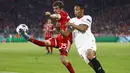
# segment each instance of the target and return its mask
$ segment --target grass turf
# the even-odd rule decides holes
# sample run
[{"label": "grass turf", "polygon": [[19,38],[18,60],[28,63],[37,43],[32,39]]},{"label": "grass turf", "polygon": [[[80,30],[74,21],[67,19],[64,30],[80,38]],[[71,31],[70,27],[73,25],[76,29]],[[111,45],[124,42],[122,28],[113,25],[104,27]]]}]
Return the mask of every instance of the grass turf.
[{"label": "grass turf", "polygon": [[[44,47],[40,47],[30,43],[0,43],[0,73],[69,73],[66,68],[62,65],[59,59],[60,55],[59,56],[59,51],[56,49],[55,49],[53,54],[51,55],[46,55],[46,51]],[[107,73],[130,73],[130,53],[130,43],[97,43],[97,57],[101,63],[106,72]],[[68,58],[71,62],[76,72],[77,73],[95,73],[80,57],[77,52],[74,45],[71,48]]]}]

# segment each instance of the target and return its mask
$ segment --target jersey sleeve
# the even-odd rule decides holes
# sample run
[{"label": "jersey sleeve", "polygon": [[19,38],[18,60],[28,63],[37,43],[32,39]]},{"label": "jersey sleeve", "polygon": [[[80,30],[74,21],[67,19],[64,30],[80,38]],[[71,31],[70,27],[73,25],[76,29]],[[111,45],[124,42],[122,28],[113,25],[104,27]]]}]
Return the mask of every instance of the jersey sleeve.
[{"label": "jersey sleeve", "polygon": [[85,25],[91,26],[92,20],[91,16],[86,16],[81,20],[82,22],[82,24],[87,24]]}]

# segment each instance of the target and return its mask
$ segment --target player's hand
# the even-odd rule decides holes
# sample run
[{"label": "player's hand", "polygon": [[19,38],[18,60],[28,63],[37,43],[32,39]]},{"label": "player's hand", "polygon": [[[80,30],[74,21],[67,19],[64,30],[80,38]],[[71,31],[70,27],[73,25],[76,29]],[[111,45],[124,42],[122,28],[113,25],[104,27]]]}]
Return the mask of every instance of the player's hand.
[{"label": "player's hand", "polygon": [[49,16],[52,17],[50,18],[57,19],[57,16],[54,14],[53,14]]},{"label": "player's hand", "polygon": [[46,12],[45,13],[46,16],[50,16],[52,14],[48,11]]},{"label": "player's hand", "polygon": [[67,21],[65,25],[67,26],[71,26],[72,23],[68,22]]}]

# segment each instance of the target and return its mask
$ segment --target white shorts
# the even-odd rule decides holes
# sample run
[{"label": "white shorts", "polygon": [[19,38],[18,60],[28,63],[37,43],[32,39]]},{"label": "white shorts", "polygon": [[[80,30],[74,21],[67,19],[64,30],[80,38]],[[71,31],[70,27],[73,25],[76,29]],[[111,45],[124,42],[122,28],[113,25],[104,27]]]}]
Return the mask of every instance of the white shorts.
[{"label": "white shorts", "polygon": [[96,44],[92,44],[90,45],[90,44],[83,47],[80,47],[77,49],[79,54],[81,57],[82,58],[83,58],[86,63],[89,63],[89,61],[87,57],[87,50],[90,49],[94,50],[96,53]]}]

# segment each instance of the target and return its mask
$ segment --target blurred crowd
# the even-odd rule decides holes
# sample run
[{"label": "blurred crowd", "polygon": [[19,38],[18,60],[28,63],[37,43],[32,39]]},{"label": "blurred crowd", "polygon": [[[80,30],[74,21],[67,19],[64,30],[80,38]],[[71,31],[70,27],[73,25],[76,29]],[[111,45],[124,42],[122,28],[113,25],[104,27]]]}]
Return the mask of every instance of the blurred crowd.
[{"label": "blurred crowd", "polygon": [[93,26],[92,30],[93,28],[93,33],[101,35],[109,35],[107,34],[111,35],[115,35],[120,33],[129,34],[130,36],[130,4],[126,5],[112,7],[109,7],[99,11],[97,11],[97,15],[94,15],[93,18],[93,23],[92,28]]},{"label": "blurred crowd", "polygon": [[[107,0],[98,0],[100,1],[94,0],[72,0],[72,2],[68,2],[67,0],[60,0],[63,1],[65,4],[65,10],[69,13],[70,17],[72,17],[74,16],[73,11],[73,7],[76,2],[81,2],[85,4],[85,8],[86,8],[85,12],[86,14],[90,14],[92,17],[93,18],[92,31],[95,35],[96,36],[106,36],[125,35],[130,35],[130,4],[128,3],[121,4],[118,2],[116,3],[115,0],[113,4],[112,0],[109,1],[111,2],[107,2]],[[23,23],[28,25],[30,32],[30,34],[36,35],[36,37],[41,36],[42,36],[42,29],[44,24],[45,14],[44,16],[45,11],[49,11],[53,12],[51,4],[57,0],[0,0],[0,6],[3,7],[0,11],[0,37],[8,37],[10,34],[14,36],[16,35],[16,28],[19,24],[23,24]],[[122,1],[120,0],[116,0],[116,1]],[[116,4],[115,6],[114,4],[115,2]]]}]

